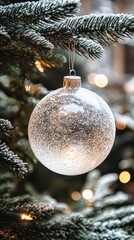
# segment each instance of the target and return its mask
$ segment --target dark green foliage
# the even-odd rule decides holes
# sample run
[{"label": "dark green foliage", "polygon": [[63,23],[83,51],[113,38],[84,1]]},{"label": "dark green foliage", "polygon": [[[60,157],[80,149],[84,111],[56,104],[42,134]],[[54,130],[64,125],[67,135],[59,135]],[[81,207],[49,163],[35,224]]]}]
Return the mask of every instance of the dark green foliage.
[{"label": "dark green foliage", "polygon": [[12,20],[15,16],[18,20],[22,20],[27,22],[26,23],[32,22],[38,20],[36,19],[41,18],[46,19],[46,23],[49,20],[55,20],[71,16],[74,14],[76,14],[78,12],[78,8],[80,4],[78,0],[59,0],[54,2],[51,0],[42,0],[38,1],[30,1],[22,3],[17,3],[11,4],[8,6],[3,7],[0,11],[1,16],[2,20],[3,18],[6,22],[8,19]]},{"label": "dark green foliage", "polygon": [[[63,55],[57,54],[54,49],[59,48],[75,50],[78,54],[93,58],[101,57],[103,51],[102,42],[109,44],[117,43],[120,38],[133,35],[134,31],[134,16],[127,14],[92,14],[85,16],[76,16],[81,2],[77,0],[59,0],[55,1],[51,0],[31,1],[2,0],[0,8],[0,52],[1,74],[4,80],[0,85],[1,95],[8,99],[8,104],[10,109],[10,99],[15,99],[14,105],[18,108],[12,116],[13,111],[11,108],[8,115],[13,120],[13,124],[17,129],[13,137],[13,149],[21,153],[21,157],[29,161],[33,156],[29,152],[28,142],[26,138],[28,118],[33,107],[37,103],[36,96],[34,99],[34,84],[29,82],[32,78],[35,79],[39,76],[44,76],[45,73],[40,73],[34,64],[38,60],[43,68],[49,67],[60,66],[66,61]],[[86,186],[93,190],[94,198],[91,206],[83,199],[74,204],[74,208],[70,209],[67,204],[59,203],[50,197],[44,195],[43,197],[31,190],[32,195],[27,195],[29,186],[23,181],[18,184],[17,179],[15,184],[10,174],[0,176],[0,239],[5,240],[70,240],[130,240],[134,239],[134,202],[130,199],[128,195],[121,192],[113,192],[112,183],[117,183],[117,175],[113,174],[95,179],[92,184],[92,176]],[[12,126],[8,120],[0,119],[0,133],[2,137],[0,141],[0,164],[1,168],[5,167],[22,178],[27,171],[25,163],[8,146],[7,134],[12,130]],[[25,213],[33,218],[29,221],[25,220],[21,220],[21,214]],[[5,75],[8,75],[8,84],[3,84],[7,80]],[[30,86],[30,90],[26,91],[25,87]],[[4,112],[8,112],[5,108]]]},{"label": "dark green foliage", "polygon": [[[34,63],[36,59],[39,60],[41,59],[48,62],[53,64],[54,58],[51,61],[51,51],[54,47],[50,40],[39,32],[38,28],[40,28],[40,20],[47,28],[48,24],[53,25],[56,19],[60,20],[63,18],[73,16],[78,10],[80,4],[78,0],[74,0],[58,1],[55,2],[46,0],[47,1],[36,1],[12,4],[0,7],[0,12],[1,26],[0,31],[1,47],[1,54],[2,52],[1,58],[3,64],[7,63],[7,57],[12,56],[12,62],[10,62],[11,65],[15,65],[20,62],[22,68],[23,64],[31,66]],[[54,63],[56,65],[56,57]],[[25,58],[25,63],[23,62]]]},{"label": "dark green foliage", "polygon": [[11,173],[4,173],[6,174],[1,174],[0,179],[0,198],[3,199],[8,198],[13,196],[15,192],[15,186],[13,176]]},{"label": "dark green foliage", "polygon": [[[17,177],[23,178],[26,173],[27,173],[26,163],[25,163],[21,160],[17,154],[13,153],[7,145],[0,140],[0,165],[2,169],[5,168],[6,168],[11,171],[17,174],[19,176]],[[0,119],[0,133],[5,135],[10,132],[13,128],[10,121],[4,119]],[[7,187],[3,185],[3,190],[1,191],[6,192]],[[12,183],[10,187],[12,190]]]},{"label": "dark green foliage", "polygon": [[[53,49],[59,46],[68,50],[68,42],[70,42],[71,49],[73,49],[73,45],[75,40],[75,48],[78,53],[87,57],[96,58],[101,56],[103,52],[103,48],[101,47],[100,42],[113,43],[118,42],[119,38],[133,35],[134,31],[133,22],[134,24],[134,16],[130,14],[102,14],[100,15],[92,14],[85,16],[76,17],[75,15],[79,9],[80,1],[76,0],[53,1],[46,0],[44,1],[40,1],[24,2],[7,5],[0,7],[0,18],[1,22],[0,35],[1,42],[0,46],[1,56],[1,62],[7,65],[7,58],[12,57],[12,64],[15,65],[21,63],[21,69],[23,65],[33,66],[35,60],[42,60],[51,63],[52,59],[49,55],[53,56],[52,53]],[[55,63],[56,65],[56,58]]]},{"label": "dark green foliage", "polygon": [[77,50],[79,54],[79,52],[83,55],[87,57],[90,56],[92,58],[102,57],[101,56],[103,52],[103,48],[96,42],[96,44],[94,41],[86,39],[87,38],[76,38],[75,46],[76,48],[76,52]]},{"label": "dark green foliage", "polygon": [[4,201],[0,201],[0,209],[1,215],[7,214],[5,213],[8,212],[15,212],[19,214],[20,214],[24,213],[29,215],[34,219],[32,220],[37,220],[38,218],[38,221],[52,217],[53,213],[53,207],[49,204],[48,203],[46,204],[42,203],[34,202],[30,196],[25,196],[21,197],[8,198]]},{"label": "dark green foliage", "polygon": [[[88,207],[85,200],[83,207],[79,207],[79,212],[74,212],[69,210],[67,206],[61,207],[61,203],[56,202],[55,200],[47,196],[43,196],[42,201],[37,201],[35,202],[34,198],[25,195],[16,197],[8,198],[4,201],[1,198],[0,204],[1,222],[0,233],[1,239],[6,239],[4,240],[13,239],[17,240],[19,239],[30,240],[31,238],[34,240],[45,240],[43,239],[52,240],[69,240],[113,240],[132,240],[134,236],[133,234],[134,228],[134,206],[129,199],[128,195],[124,194],[120,192],[114,195],[113,194],[113,189],[108,188],[109,182],[115,179],[115,174],[111,174],[104,177],[100,178],[93,187],[95,203],[92,207]],[[16,217],[9,218],[10,214],[11,215],[15,213],[24,213],[32,216],[33,220],[29,221],[20,220],[20,218],[14,218]],[[106,181],[104,186],[105,190],[102,195],[97,201],[98,188],[99,190],[106,179]],[[103,203],[108,196],[109,198],[109,205],[105,206],[104,207]],[[122,204],[126,205],[126,207],[122,206],[119,206],[119,200],[122,196]],[[114,197],[114,203],[110,198],[113,199]],[[112,179],[109,181],[110,177]],[[92,180],[90,178],[90,183]]]},{"label": "dark green foliage", "polygon": [[12,126],[10,121],[4,119],[0,119],[0,130],[2,133],[10,131],[13,129],[13,126]]},{"label": "dark green foliage", "polygon": [[134,15],[130,14],[101,14],[99,15],[95,14],[91,14],[88,16],[82,16],[73,18],[69,18],[67,19],[62,23],[64,28],[65,25],[70,26],[74,34],[78,34],[82,36],[87,36],[93,40],[96,40],[100,42],[103,41],[107,43],[113,43],[118,42],[118,39],[122,37],[129,37],[134,34]]},{"label": "dark green foliage", "polygon": [[21,178],[25,177],[24,176],[27,172],[26,164],[24,163],[23,162],[18,156],[18,155],[13,153],[9,148],[9,146],[8,148],[4,142],[3,144],[0,140],[0,163],[1,167],[5,167],[9,170],[14,172],[15,173]]}]

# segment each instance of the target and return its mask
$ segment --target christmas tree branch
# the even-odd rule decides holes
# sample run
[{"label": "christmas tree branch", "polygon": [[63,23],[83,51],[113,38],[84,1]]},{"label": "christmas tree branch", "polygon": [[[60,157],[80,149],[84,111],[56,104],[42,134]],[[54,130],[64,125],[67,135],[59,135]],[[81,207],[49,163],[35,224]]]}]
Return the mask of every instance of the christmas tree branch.
[{"label": "christmas tree branch", "polygon": [[28,201],[31,200],[28,198],[27,200],[27,195],[25,199],[25,197],[18,197],[8,198],[7,201],[1,201],[0,204],[0,212],[3,217],[5,213],[10,212],[10,213],[14,212],[19,214],[23,214],[24,213],[30,215],[33,220],[37,220],[38,218],[38,221],[46,219],[52,217],[52,216],[54,213],[52,205],[43,203],[36,203],[32,201]]},{"label": "christmas tree branch", "polygon": [[7,31],[6,32],[6,27],[2,25],[0,27],[0,37],[4,43],[4,41],[9,41],[11,39]]},{"label": "christmas tree branch", "polygon": [[13,193],[14,195],[15,188],[14,183],[7,182],[2,184],[1,183],[0,190],[0,194],[1,198],[7,198],[12,197]]},{"label": "christmas tree branch", "polygon": [[17,235],[12,231],[8,229],[7,230],[5,229],[0,229],[0,239],[3,240],[18,240]]},{"label": "christmas tree branch", "polygon": [[[46,0],[47,1],[41,1],[18,3],[8,5],[0,7],[0,18],[2,24],[0,33],[1,41],[1,52],[6,56],[13,55],[19,62],[22,55],[27,56],[31,51],[30,57],[28,57],[32,64],[37,56],[42,60],[44,50],[46,55],[57,46],[68,49],[68,42],[76,42],[76,52],[85,56],[93,58],[99,57],[102,55],[103,49],[98,42],[105,42],[109,44],[117,42],[120,38],[133,35],[134,31],[134,16],[131,14],[103,14],[99,15],[93,14],[86,16],[75,17],[74,15],[78,10],[80,4],[78,0],[66,0],[62,1],[60,0],[55,2]],[[5,61],[3,55],[1,61]],[[13,51],[15,48],[16,56]],[[64,21],[63,18],[67,17]]]},{"label": "christmas tree branch", "polygon": [[[25,235],[25,232],[28,232],[24,239],[28,240],[30,235],[34,237],[32,239],[40,240],[49,239],[47,240],[58,239],[64,239],[77,240],[86,239],[99,240],[108,239],[113,240],[128,239],[128,240],[132,239],[133,233],[129,231],[134,229],[133,228],[133,224],[134,218],[132,214],[129,217],[117,219],[113,218],[108,219],[102,222],[100,221],[96,221],[95,219],[91,218],[87,219],[77,214],[76,216],[72,215],[68,217],[59,216],[56,218],[50,220],[52,221],[44,222],[30,222],[29,224],[25,225],[22,223],[10,223],[10,228],[6,229],[8,228],[4,229],[10,231],[12,229],[15,233],[17,235],[18,239],[22,239],[20,238]],[[3,226],[2,230],[4,230]],[[124,207],[122,210],[123,211]],[[114,227],[114,232],[113,230]]]},{"label": "christmas tree branch", "polygon": [[109,196],[106,197],[101,199],[100,201],[96,201],[95,204],[95,208],[99,209],[101,209],[99,208],[104,209],[108,207],[114,207],[118,208],[116,207],[127,206],[131,202],[128,195],[124,193],[120,192],[116,193],[115,195]]},{"label": "christmas tree branch", "polygon": [[52,50],[54,47],[52,43],[51,43],[43,37],[39,34],[41,33],[37,33],[33,30],[29,29],[19,29],[18,32],[20,40],[22,40],[22,42],[27,43],[32,46],[36,50],[37,47],[37,51],[46,50],[44,51]]},{"label": "christmas tree branch", "polygon": [[13,178],[13,175],[10,173],[3,173],[5,174],[1,174],[0,179],[0,198],[3,199],[11,197],[14,195],[16,186],[15,185]]},{"label": "christmas tree branch", "polygon": [[24,163],[23,162],[18,156],[18,155],[13,153],[9,148],[9,146],[8,148],[4,142],[3,144],[0,140],[0,161],[1,159],[0,164],[2,168],[3,166],[7,168],[11,171],[16,172],[19,177],[21,178],[25,177],[24,176],[27,172],[26,164]]},{"label": "christmas tree branch", "polygon": [[21,92],[21,95],[19,91],[19,94],[16,90],[15,92],[14,89],[12,90],[7,87],[5,87],[1,82],[0,85],[0,90],[2,91],[9,97],[15,98],[20,101],[27,102],[27,100],[26,96],[24,96]]},{"label": "christmas tree branch", "polygon": [[[79,37],[81,38],[76,37],[74,41],[73,38],[71,42],[71,39],[69,42],[71,51],[72,50],[74,50],[74,46],[73,45],[75,40],[75,51],[79,54],[84,56],[88,58],[89,56],[91,59],[100,58],[104,51],[104,50],[101,45],[96,42],[96,44],[94,41],[90,40],[88,40],[85,38]],[[63,42],[59,39],[58,44],[60,46],[63,48],[68,49],[68,43],[67,41]]]},{"label": "christmas tree branch", "polygon": [[12,174],[8,172],[9,173],[4,173],[0,175],[0,184],[2,184],[8,182],[12,182],[13,180],[13,175]]},{"label": "christmas tree branch", "polygon": [[[0,164],[2,168],[5,167],[12,171],[16,172],[18,176],[23,178],[24,176],[27,172],[26,164],[19,158],[17,154],[15,154],[7,147],[5,143],[2,143],[1,139],[0,141]],[[0,132],[3,134],[8,134],[13,128],[10,122],[10,121],[4,119],[0,119]],[[5,188],[3,185],[3,189]],[[4,191],[6,190],[1,190]],[[11,187],[12,189],[12,186]]]},{"label": "christmas tree branch", "polygon": [[105,231],[100,233],[101,232],[91,232],[87,235],[87,239],[98,240],[105,240],[103,239],[110,240],[131,240],[131,236],[132,238],[131,234],[127,233],[128,232],[122,229],[111,229],[110,232],[108,228],[108,231],[106,228]]},{"label": "christmas tree branch", "polygon": [[18,21],[22,20],[26,22],[27,23],[36,21],[38,19],[43,19],[47,21],[50,20],[54,20],[72,16],[78,12],[78,9],[80,5],[79,0],[59,0],[54,2],[53,0],[41,0],[37,2],[33,1],[31,2],[17,3],[8,5],[0,8],[0,12],[1,18],[2,20],[6,21],[7,19],[14,20],[14,18],[17,18]]},{"label": "christmas tree branch", "polygon": [[65,29],[65,26],[68,26],[71,30],[73,34],[77,36],[78,35],[88,37],[93,40],[101,42],[103,41],[107,43],[113,43],[118,42],[118,39],[124,37],[129,37],[134,34],[134,15],[130,14],[99,14],[101,15],[94,14],[90,14],[90,15],[68,18],[63,21],[57,26],[59,24],[55,23],[55,28],[61,28]]},{"label": "christmas tree branch", "polygon": [[[121,240],[129,240],[133,239],[134,224],[134,205],[130,205],[128,197],[126,195],[122,195],[123,201],[128,201],[126,207],[118,205],[121,198],[120,192],[114,196],[113,195],[112,191],[109,191],[109,197],[106,193],[101,195],[101,202],[99,197],[96,199],[95,204],[92,209],[86,206],[82,211],[70,214],[68,211],[64,212],[64,206],[48,196],[42,196],[42,202],[37,202],[29,196],[25,195],[16,197],[9,198],[4,201],[1,198],[0,203],[1,223],[0,232],[1,236],[7,236],[11,238],[11,240],[14,235],[14,239],[18,240],[25,236],[25,240],[28,240],[32,237],[33,240],[42,240],[46,239],[50,240],[55,239],[59,240],[62,239],[79,240],[83,239],[102,240],[106,239],[109,240]],[[117,174],[109,174],[102,177],[98,182],[98,189],[105,184],[106,188],[108,188],[110,182],[111,184],[113,179],[114,182]],[[114,201],[109,206],[107,205],[104,209],[103,201],[108,197],[114,198]],[[25,213],[31,219],[22,219],[22,215]],[[96,209],[98,201],[100,203]],[[96,193],[98,192],[96,189]],[[115,204],[117,201],[117,205]]]},{"label": "christmas tree branch", "polygon": [[[98,221],[102,223],[102,225],[105,221],[105,227],[107,224],[107,228],[112,228],[115,224],[117,228],[118,227],[122,227],[126,225],[124,224],[128,224],[134,221],[134,206],[132,205],[128,205],[130,206],[126,206],[124,210],[124,207],[121,207],[117,209],[107,209],[102,212],[97,216],[95,218],[96,222]],[[110,219],[111,223],[109,226],[108,222]],[[110,212],[109,213],[109,214],[106,213]],[[113,222],[111,221],[112,219],[113,221]]]},{"label": "christmas tree branch", "polygon": [[88,58],[89,57],[93,59],[98,58],[100,58],[102,55],[104,50],[103,50],[102,46],[99,45],[101,44],[95,43],[95,42],[91,40],[87,40],[86,38],[76,38],[75,46],[76,48],[76,52],[77,50],[79,54],[80,53],[86,57]]},{"label": "christmas tree branch", "polygon": [[12,126],[10,121],[4,119],[0,119],[0,131],[2,132],[6,132],[6,133],[12,130],[13,128],[13,126]]}]

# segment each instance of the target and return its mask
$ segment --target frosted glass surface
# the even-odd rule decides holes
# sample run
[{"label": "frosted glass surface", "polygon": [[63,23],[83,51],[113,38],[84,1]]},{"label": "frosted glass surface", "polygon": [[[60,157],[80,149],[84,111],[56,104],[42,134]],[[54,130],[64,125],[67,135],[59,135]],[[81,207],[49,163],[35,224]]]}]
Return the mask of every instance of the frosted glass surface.
[{"label": "frosted glass surface", "polygon": [[115,123],[113,115],[110,109],[103,99],[96,94],[84,88],[80,88],[77,90],[70,90],[61,88],[49,94],[40,101],[34,109],[31,115],[29,123],[28,132],[30,144],[33,151],[38,160],[45,166],[54,172],[66,175],[77,175],[82,174],[91,170],[98,166],[108,155],[112,147],[115,136]]}]

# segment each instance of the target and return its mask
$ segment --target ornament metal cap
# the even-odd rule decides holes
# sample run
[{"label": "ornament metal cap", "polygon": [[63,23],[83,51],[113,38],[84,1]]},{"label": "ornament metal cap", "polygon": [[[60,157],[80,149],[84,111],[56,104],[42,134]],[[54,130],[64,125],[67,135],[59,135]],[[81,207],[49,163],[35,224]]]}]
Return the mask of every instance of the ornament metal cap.
[{"label": "ornament metal cap", "polygon": [[77,89],[81,87],[81,77],[79,76],[73,76],[69,75],[71,76],[64,76],[63,85],[64,88],[69,89]]}]

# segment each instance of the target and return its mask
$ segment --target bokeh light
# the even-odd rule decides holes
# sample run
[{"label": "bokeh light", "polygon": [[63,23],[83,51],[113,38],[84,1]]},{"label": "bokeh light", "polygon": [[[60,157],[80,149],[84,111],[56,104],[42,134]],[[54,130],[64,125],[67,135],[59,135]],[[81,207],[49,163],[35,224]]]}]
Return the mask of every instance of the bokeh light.
[{"label": "bokeh light", "polygon": [[95,202],[96,201],[92,198],[93,199],[89,199],[86,201],[86,205],[89,207],[93,207]]},{"label": "bokeh light", "polygon": [[85,189],[84,191],[83,189],[82,195],[84,199],[88,200],[92,198],[93,196],[93,192],[89,189]]},{"label": "bokeh light", "polygon": [[108,79],[106,75],[102,74],[96,74],[96,75],[94,79],[95,85],[100,88],[102,88],[106,87],[108,83]]},{"label": "bokeh light", "polygon": [[28,92],[29,92],[31,88],[30,84],[26,84],[25,87],[25,91]]},{"label": "bokeh light", "polygon": [[130,181],[131,177],[130,173],[127,171],[122,171],[119,176],[119,178],[120,182],[124,183],[128,183]]},{"label": "bokeh light", "polygon": [[78,191],[74,191],[73,193],[72,191],[71,198],[75,201],[79,201],[81,199],[81,195]]},{"label": "bokeh light", "polygon": [[94,81],[96,74],[97,73],[89,73],[87,76],[87,82],[90,84],[94,85],[95,82]]},{"label": "bokeh light", "polygon": [[43,67],[42,66],[40,61],[35,61],[35,65],[40,72],[43,73],[44,71]]},{"label": "bokeh light", "polygon": [[117,129],[122,130],[124,130],[125,129],[127,125],[125,119],[120,119],[122,118],[118,119],[116,122],[116,125]]}]

